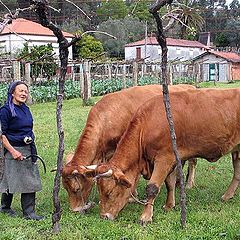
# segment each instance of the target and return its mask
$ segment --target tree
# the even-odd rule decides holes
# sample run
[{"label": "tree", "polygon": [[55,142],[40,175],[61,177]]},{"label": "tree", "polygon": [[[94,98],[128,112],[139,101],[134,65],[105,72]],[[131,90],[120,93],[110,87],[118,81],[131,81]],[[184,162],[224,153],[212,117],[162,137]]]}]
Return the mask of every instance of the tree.
[{"label": "tree", "polygon": [[57,69],[57,65],[54,60],[53,55],[53,48],[51,44],[44,45],[38,46],[33,46],[30,50],[27,44],[25,44],[22,50],[21,49],[17,56],[18,58],[22,58],[26,61],[32,62],[31,67],[31,74],[30,72],[31,77],[36,79],[36,78],[40,76],[45,77],[49,80],[51,77],[55,75]]},{"label": "tree", "polygon": [[149,2],[147,2],[144,0],[140,0],[136,2],[131,3],[129,7],[129,12],[134,18],[138,18],[141,21],[145,21],[149,22],[153,20],[152,16],[149,12],[148,7],[149,9]]},{"label": "tree", "polygon": [[101,42],[97,40],[92,36],[88,35],[84,35],[82,39],[76,44],[76,50],[78,54],[79,57],[84,59],[85,58],[94,58],[102,54],[104,50]]},{"label": "tree", "polygon": [[180,28],[181,32],[180,33],[180,38],[185,39],[187,39],[189,35],[194,35],[194,31],[195,33],[199,30],[201,30],[204,22],[204,20],[201,16],[199,11],[197,7],[198,7],[197,3],[193,0],[184,0],[182,5],[180,7],[178,13],[179,11],[179,15],[177,18],[181,21],[177,22],[179,23],[181,27]]},{"label": "tree", "polygon": [[128,14],[128,10],[127,7],[123,1],[116,0],[112,0],[110,1],[105,0],[102,4],[96,11],[99,18],[102,22],[107,20],[110,19],[114,20],[119,19],[123,19]]},{"label": "tree", "polygon": [[227,35],[224,33],[220,33],[216,35],[215,42],[214,42],[217,47],[225,47],[229,45],[229,41]]},{"label": "tree", "polygon": [[103,42],[103,46],[106,52],[107,51],[110,55],[110,57],[114,57],[123,58],[124,56],[124,45],[130,42],[136,41],[144,37],[145,29],[145,23],[141,22],[137,19],[132,17],[125,17],[124,19],[120,20],[113,20],[109,19],[109,20],[104,22],[99,25],[99,30],[102,31],[112,34],[114,36],[118,38],[116,39],[110,39],[105,36],[99,35],[98,38],[99,39]]}]

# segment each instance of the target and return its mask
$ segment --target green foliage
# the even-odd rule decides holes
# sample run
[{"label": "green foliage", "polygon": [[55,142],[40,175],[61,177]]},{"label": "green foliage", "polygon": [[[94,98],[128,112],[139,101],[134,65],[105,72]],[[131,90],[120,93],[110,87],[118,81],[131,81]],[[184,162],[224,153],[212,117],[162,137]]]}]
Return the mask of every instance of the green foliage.
[{"label": "green foliage", "polygon": [[132,17],[125,17],[124,19],[120,20],[114,20],[110,19],[104,22],[99,25],[99,30],[102,31],[109,33],[116,37],[118,39],[112,39],[106,36],[98,34],[96,35],[98,39],[99,39],[103,42],[103,46],[105,50],[109,53],[110,57],[114,57],[123,58],[124,56],[124,45],[130,42],[136,41],[144,37],[145,29],[145,23],[141,22],[137,19]]},{"label": "green foliage", "polygon": [[121,19],[128,15],[128,11],[127,7],[123,1],[115,0],[108,1],[106,0],[104,1],[103,1],[101,5],[96,11],[97,14],[101,20],[101,21],[105,21],[109,19],[114,19],[112,20]]},{"label": "green foliage", "polygon": [[194,84],[195,83],[194,79],[185,77],[180,77],[182,78],[177,78],[173,80],[173,84]]},{"label": "green foliage", "polygon": [[225,33],[220,33],[216,35],[215,41],[215,45],[218,47],[225,47],[229,45],[229,41]]},{"label": "green foliage", "polygon": [[101,55],[102,54],[104,50],[103,49],[102,43],[94,38],[93,36],[88,35],[84,35],[82,39],[78,42],[77,41],[76,48],[77,52],[79,56],[79,58],[85,59],[88,58],[94,58]]},{"label": "green foliage", "polygon": [[[34,103],[52,102],[56,100],[58,89],[58,81],[48,81],[43,83],[31,86],[30,87],[30,92]],[[118,79],[112,78],[114,79],[97,80],[93,79],[91,83],[92,87],[91,92],[93,97],[100,96],[121,90],[123,87],[122,79]],[[78,81],[66,80],[65,85],[65,92],[64,99],[71,99],[80,97],[80,84]],[[240,87],[240,81],[236,81],[228,84],[226,83],[216,83],[216,86],[212,83],[206,82],[198,84],[200,87]],[[138,85],[140,86],[152,84],[160,84],[158,78],[152,77],[143,77],[138,80]],[[7,95],[8,84],[4,83],[0,83],[0,104],[2,104],[6,101]],[[180,78],[175,80],[174,80],[173,84],[178,84],[182,83],[187,84],[194,84],[194,80],[190,78]],[[126,84],[127,88],[133,86],[132,79],[127,79]],[[86,105],[91,107],[92,103],[92,98],[89,103],[87,101]]]},{"label": "green foliage", "polygon": [[139,2],[134,2],[130,5],[129,10],[129,11],[134,18],[138,18],[141,21],[146,21],[148,22],[152,20],[152,15],[149,11],[149,5],[150,5],[148,1],[142,0],[137,1]]},{"label": "green foliage", "polygon": [[54,75],[55,75],[57,69],[57,65],[54,60],[53,55],[53,49],[52,44],[42,45],[38,46],[34,46],[30,49],[27,44],[24,44],[24,47],[20,50],[18,54],[18,58],[22,58],[26,61],[32,62],[31,67],[31,72],[30,74],[33,79],[35,79],[38,77],[44,77],[48,79]]}]

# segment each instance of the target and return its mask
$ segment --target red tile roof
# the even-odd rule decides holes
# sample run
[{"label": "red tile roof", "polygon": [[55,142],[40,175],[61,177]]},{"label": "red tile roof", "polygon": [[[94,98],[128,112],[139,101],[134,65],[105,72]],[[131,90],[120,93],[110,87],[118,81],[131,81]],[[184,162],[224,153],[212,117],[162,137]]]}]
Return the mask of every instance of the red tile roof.
[{"label": "red tile roof", "polygon": [[232,62],[240,62],[240,57],[237,53],[229,52],[213,51],[209,52],[213,54],[214,54],[214,55],[225,59]]},{"label": "red tile roof", "polygon": [[[208,47],[201,43],[197,41],[193,41],[180,39],[166,38],[168,47],[169,46],[177,46],[190,47],[207,48],[209,48]],[[125,47],[129,47],[136,46],[145,45],[145,39],[131,43],[127,44],[126,43]],[[159,45],[159,43],[157,41],[156,37],[148,37],[147,40],[147,45]]]},{"label": "red tile roof", "polygon": [[207,55],[212,54],[216,56],[224,59],[228,61],[236,63],[240,63],[240,55],[236,54],[238,53],[229,52],[215,51],[211,50],[213,51],[208,51],[201,54],[197,56],[192,60],[195,60],[200,59],[202,57]]},{"label": "red tile roof", "polygon": [[[18,19],[13,20],[12,24],[7,25],[4,29],[0,35],[2,35],[12,33],[23,34],[27,35],[50,36],[55,36],[52,31],[47,28],[42,26],[42,25],[35,22],[30,21],[22,18],[18,18]],[[66,32],[63,32],[64,36],[67,37],[75,37],[71,34]]]}]

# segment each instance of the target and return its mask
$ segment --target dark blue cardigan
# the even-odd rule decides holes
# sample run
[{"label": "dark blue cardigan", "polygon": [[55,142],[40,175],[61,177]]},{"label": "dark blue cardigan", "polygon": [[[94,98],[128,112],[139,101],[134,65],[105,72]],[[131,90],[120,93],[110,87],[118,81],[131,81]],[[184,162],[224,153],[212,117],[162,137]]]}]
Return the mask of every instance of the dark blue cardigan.
[{"label": "dark blue cardigan", "polygon": [[24,146],[25,144],[23,140],[26,136],[30,136],[34,141],[33,126],[33,120],[32,115],[27,105],[26,104],[18,105],[14,105],[17,116],[13,118],[8,104],[7,103],[2,107],[0,109],[0,118],[1,122],[2,134],[6,136],[11,145],[16,146]]}]

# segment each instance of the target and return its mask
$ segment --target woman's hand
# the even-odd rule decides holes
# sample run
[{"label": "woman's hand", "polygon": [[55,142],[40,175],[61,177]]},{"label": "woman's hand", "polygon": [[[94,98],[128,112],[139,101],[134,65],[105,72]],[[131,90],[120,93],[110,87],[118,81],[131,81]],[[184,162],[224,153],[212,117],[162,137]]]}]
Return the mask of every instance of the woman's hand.
[{"label": "woman's hand", "polygon": [[10,152],[13,158],[13,159],[18,160],[20,161],[24,159],[24,157],[21,152],[17,151],[9,142],[6,136],[4,135],[2,135],[3,144],[6,149]]},{"label": "woman's hand", "polygon": [[24,157],[21,152],[20,152],[15,149],[12,151],[11,150],[11,154],[14,160],[18,160],[21,161],[25,158]]}]

